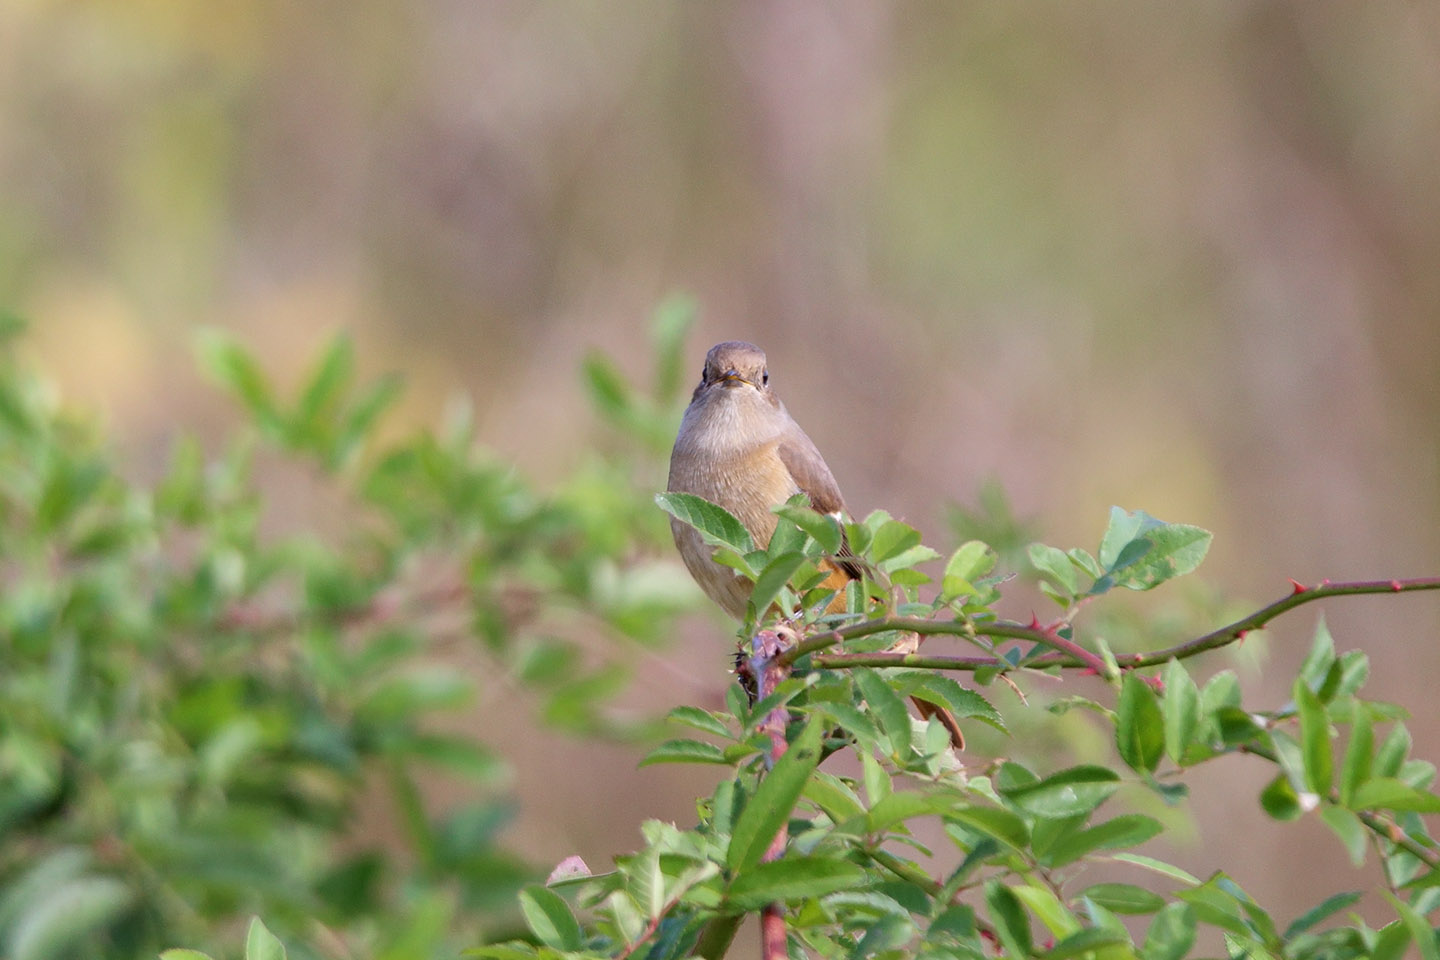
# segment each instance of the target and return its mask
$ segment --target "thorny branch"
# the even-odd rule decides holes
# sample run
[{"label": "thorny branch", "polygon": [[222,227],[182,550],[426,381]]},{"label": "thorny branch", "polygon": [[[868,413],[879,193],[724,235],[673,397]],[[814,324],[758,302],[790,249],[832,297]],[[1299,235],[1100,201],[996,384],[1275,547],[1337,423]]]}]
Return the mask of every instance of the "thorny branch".
[{"label": "thorny branch", "polygon": [[[1097,655],[1058,635],[1056,625],[1044,626],[1007,621],[937,620],[897,616],[868,620],[813,636],[782,654],[779,659],[789,664],[810,653],[814,666],[827,668],[900,666],[963,671],[1027,668],[1085,668],[1104,674],[1104,664]],[[1126,657],[1121,665],[1126,668],[1156,666],[1173,659],[1183,659],[1236,642],[1250,631],[1265,627],[1273,618],[1305,603],[1336,596],[1408,592],[1440,589],[1440,577],[1395,580],[1331,583],[1326,581],[1310,588],[1297,584],[1291,593],[1244,617],[1211,632],[1164,649]],[[983,636],[1028,640],[1050,648],[1050,652],[1023,659],[1018,664],[999,657],[889,653],[837,654],[820,653],[848,640],[888,631],[907,631],[925,635]]]}]

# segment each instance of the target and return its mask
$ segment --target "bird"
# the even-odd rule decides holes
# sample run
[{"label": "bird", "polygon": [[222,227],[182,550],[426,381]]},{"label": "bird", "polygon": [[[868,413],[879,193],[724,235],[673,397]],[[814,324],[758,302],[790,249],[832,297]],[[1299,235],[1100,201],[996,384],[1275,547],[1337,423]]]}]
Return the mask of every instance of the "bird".
[{"label": "bird", "polygon": [[[670,459],[667,491],[697,495],[722,507],[738,519],[758,546],[768,544],[780,518],[771,509],[803,492],[814,510],[842,519],[846,506],[838,484],[815,444],[792,417],[771,387],[766,354],[760,347],[746,341],[724,341],[708,350],[699,382],[684,413]],[[731,617],[745,621],[752,582],[712,559],[712,550],[693,527],[672,517],[672,535],[685,566],[706,595]],[[837,556],[823,560],[829,574],[823,584],[837,593],[829,608],[832,612],[845,610],[845,584],[864,575],[859,563],[844,546]],[[915,703],[922,716],[940,719],[958,750],[965,741],[956,718],[940,706],[916,698]]]}]

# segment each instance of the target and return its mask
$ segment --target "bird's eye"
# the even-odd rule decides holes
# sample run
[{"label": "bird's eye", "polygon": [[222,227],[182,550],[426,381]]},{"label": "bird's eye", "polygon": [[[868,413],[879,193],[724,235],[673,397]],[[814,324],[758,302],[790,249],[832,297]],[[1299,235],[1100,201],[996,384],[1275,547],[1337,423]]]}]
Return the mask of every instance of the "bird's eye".
[{"label": "bird's eye", "polygon": [[762,385],[768,385],[768,381],[769,377],[768,374],[768,370],[762,372]]}]

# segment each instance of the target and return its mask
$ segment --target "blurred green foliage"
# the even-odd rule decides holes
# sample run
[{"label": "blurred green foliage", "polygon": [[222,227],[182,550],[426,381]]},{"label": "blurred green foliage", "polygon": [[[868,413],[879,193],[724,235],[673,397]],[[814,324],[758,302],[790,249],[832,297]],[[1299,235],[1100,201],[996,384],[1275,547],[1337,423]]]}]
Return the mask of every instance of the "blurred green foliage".
[{"label": "blurred green foliage", "polygon": [[[504,731],[443,732],[434,720],[474,701],[477,679],[454,665],[454,640],[468,641],[554,725],[595,735],[627,733],[604,709],[629,681],[627,646],[657,643],[695,594],[665,566],[644,561],[669,534],[644,490],[656,486],[655,438],[672,429],[683,399],[676,369],[690,308],[677,302],[658,314],[660,390],[642,395],[622,380],[595,390],[600,415],[624,425],[609,456],[592,455],[557,491],[536,491],[506,463],[482,452],[463,410],[441,428],[380,444],[375,425],[400,388],[394,377],[359,385],[350,341],[340,336],[317,358],[295,397],[282,397],[244,347],[214,334],[201,343],[206,367],[247,409],[252,426],[221,442],[178,438],[163,478],[151,488],[126,481],[93,423],[66,410],[45,381],[15,361],[13,343],[23,325],[7,319],[0,348],[0,950],[18,960],[149,957],[180,942],[217,947],[235,938],[237,918],[261,913],[278,934],[299,943],[345,942],[354,955],[397,958],[444,954],[507,929],[516,893],[534,872],[496,840],[510,813],[505,764],[492,747]],[[257,454],[293,460],[343,504],[344,528],[267,531],[265,495],[255,480]],[[466,801],[438,816],[427,809],[418,778],[438,773],[464,781]],[[356,814],[380,803],[398,811],[400,838],[357,834]]]}]

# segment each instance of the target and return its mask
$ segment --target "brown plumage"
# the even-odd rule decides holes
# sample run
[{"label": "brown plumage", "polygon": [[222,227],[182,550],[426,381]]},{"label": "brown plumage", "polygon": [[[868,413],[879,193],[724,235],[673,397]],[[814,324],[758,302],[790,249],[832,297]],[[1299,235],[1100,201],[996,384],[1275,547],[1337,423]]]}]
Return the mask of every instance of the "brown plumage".
[{"label": "brown plumage", "polygon": [[[779,519],[770,509],[803,492],[815,510],[840,517],[845,503],[832,473],[812,441],[795,422],[770,387],[766,356],[758,346],[738,340],[717,344],[708,352],[700,381],[685,412],[671,456],[668,490],[698,495],[725,508],[743,524],[757,544],[768,544]],[[711,560],[711,550],[692,527],[672,519],[672,533],[684,563],[703,591],[733,618],[744,620],[751,588],[750,582]],[[827,563],[832,571],[825,584],[838,591],[831,610],[844,610],[844,584],[862,575],[857,564],[846,559],[842,556]],[[957,748],[963,747],[963,736],[953,715],[925,701],[914,701],[924,717],[939,716]]]}]

